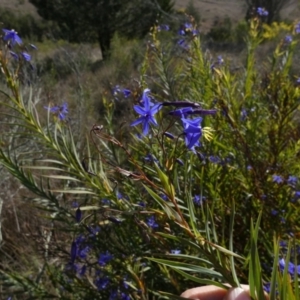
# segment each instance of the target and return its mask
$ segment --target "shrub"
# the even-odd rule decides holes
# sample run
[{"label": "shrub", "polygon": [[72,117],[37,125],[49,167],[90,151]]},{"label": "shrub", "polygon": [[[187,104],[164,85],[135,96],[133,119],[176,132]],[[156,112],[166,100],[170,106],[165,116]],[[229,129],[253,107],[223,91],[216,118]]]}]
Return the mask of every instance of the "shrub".
[{"label": "shrub", "polygon": [[233,38],[232,31],[232,24],[230,18],[226,17],[223,21],[217,22],[216,21],[214,25],[208,33],[207,36],[217,42],[231,42]]}]

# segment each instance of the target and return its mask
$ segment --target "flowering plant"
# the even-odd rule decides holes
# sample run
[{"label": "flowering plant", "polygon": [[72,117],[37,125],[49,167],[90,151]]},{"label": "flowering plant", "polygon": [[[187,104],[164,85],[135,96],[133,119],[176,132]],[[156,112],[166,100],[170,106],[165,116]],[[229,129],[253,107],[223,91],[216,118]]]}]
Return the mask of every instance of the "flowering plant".
[{"label": "flowering plant", "polygon": [[[179,33],[184,39],[185,48],[179,43],[168,43],[159,40],[159,30],[154,28],[137,87],[133,90],[116,88],[107,110],[106,124],[91,126],[86,146],[80,149],[72,130],[72,111],[64,101],[61,105],[41,105],[28,91],[18,66],[28,61],[25,57],[16,68],[7,56],[10,47],[20,47],[21,40],[14,31],[4,30],[3,45],[0,60],[7,87],[1,104],[10,129],[2,138],[0,153],[1,164],[33,194],[29,199],[44,211],[54,231],[64,238],[59,248],[49,235],[48,248],[60,251],[56,258],[45,255],[43,269],[34,280],[16,273],[0,271],[7,293],[25,292],[28,298],[97,299],[148,299],[154,295],[168,299],[180,299],[179,294],[186,289],[195,285],[212,284],[228,289],[226,283],[235,286],[248,281],[252,298],[263,299],[264,284],[273,299],[278,295],[283,299],[296,299],[298,294],[298,270],[297,255],[290,255],[297,242],[299,204],[298,177],[299,130],[297,124],[300,90],[290,72],[297,36],[279,52],[276,48],[269,74],[265,77],[255,67],[255,49],[262,39],[255,27],[260,20],[256,19],[250,25],[248,40],[250,46],[245,70],[233,71],[223,58],[212,59],[201,50],[199,32],[186,22]],[[123,93],[126,101],[132,101],[133,109],[127,120],[126,131],[113,126],[113,112],[117,95]],[[292,235],[295,245],[290,241],[286,251],[280,250],[279,241],[291,239]],[[23,145],[24,138],[30,146],[30,151]]]}]

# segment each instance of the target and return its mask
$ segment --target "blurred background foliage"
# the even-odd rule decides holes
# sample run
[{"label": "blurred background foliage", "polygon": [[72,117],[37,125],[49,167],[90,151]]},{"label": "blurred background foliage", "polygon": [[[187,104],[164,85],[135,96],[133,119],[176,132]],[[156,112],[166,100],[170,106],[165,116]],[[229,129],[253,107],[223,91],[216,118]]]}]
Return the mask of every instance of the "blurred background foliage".
[{"label": "blurred background foliage", "polygon": [[130,38],[140,38],[146,35],[155,21],[165,15],[172,13],[174,2],[171,0],[151,0],[143,1],[139,0],[129,1],[114,0],[110,1],[100,0],[74,1],[69,0],[59,1],[51,1],[30,0],[30,2],[36,6],[38,14],[46,20],[54,21],[56,25],[60,28],[61,38],[66,39],[72,42],[92,42],[97,41],[102,51],[103,57],[106,57],[109,52],[111,39],[116,31]]}]

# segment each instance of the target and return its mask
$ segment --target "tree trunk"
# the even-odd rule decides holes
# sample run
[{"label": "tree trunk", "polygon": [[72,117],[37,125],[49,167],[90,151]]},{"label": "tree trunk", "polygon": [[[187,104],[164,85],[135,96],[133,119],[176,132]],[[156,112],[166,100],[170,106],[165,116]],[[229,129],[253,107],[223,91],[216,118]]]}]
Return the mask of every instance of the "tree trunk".
[{"label": "tree trunk", "polygon": [[112,34],[108,28],[104,28],[98,31],[98,40],[102,55],[103,60],[106,60],[110,55],[110,50],[111,44]]}]

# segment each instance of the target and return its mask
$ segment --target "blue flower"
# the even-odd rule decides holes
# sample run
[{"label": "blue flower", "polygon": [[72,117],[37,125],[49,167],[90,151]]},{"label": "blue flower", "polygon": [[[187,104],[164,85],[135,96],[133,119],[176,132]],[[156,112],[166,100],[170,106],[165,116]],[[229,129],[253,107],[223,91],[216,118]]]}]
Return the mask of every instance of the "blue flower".
[{"label": "blue flower", "polygon": [[132,298],[130,296],[122,292],[121,295],[121,300],[129,300]]},{"label": "blue flower", "polygon": [[170,30],[170,26],[166,24],[162,24],[157,27],[157,31],[162,31],[160,30],[169,31]]},{"label": "blue flower", "polygon": [[78,247],[77,248],[77,243],[74,241],[73,240],[71,247],[70,255],[71,257],[71,263],[74,263],[75,259],[76,259]]},{"label": "blue flower", "polygon": [[87,257],[87,255],[91,248],[89,246],[85,246],[85,247],[79,250],[78,251],[78,257],[82,259],[86,259]]},{"label": "blue flower", "polygon": [[283,177],[279,175],[273,175],[272,178],[273,182],[274,182],[278,184],[285,182],[284,181]]},{"label": "blue flower", "polygon": [[[292,276],[294,276],[297,271],[298,275],[300,275],[300,265],[297,266],[290,262],[288,264],[288,273]],[[279,269],[283,272],[285,268],[286,263],[284,259],[283,258],[279,260]]]},{"label": "blue flower", "polygon": [[300,32],[300,22],[296,24],[295,29],[296,34],[299,34]]},{"label": "blue flower", "polygon": [[101,227],[97,226],[94,228],[91,226],[90,226],[87,228],[90,233],[90,237],[94,237],[92,238],[96,237],[96,236],[100,230],[100,228]]},{"label": "blue flower", "polygon": [[144,90],[142,94],[142,96],[139,102],[144,108],[145,104],[144,104],[146,100],[148,102],[150,107],[151,107],[155,104],[152,101],[153,98],[149,95],[150,91],[151,90],[147,88],[145,89]]},{"label": "blue flower", "polygon": [[153,229],[157,228],[160,226],[156,223],[155,216],[152,216],[146,219],[148,220],[146,222],[148,225],[150,227]]},{"label": "blue flower", "polygon": [[160,196],[164,201],[168,201],[169,199],[167,195],[163,193],[161,193]]},{"label": "blue flower", "polygon": [[79,205],[77,201],[73,201],[71,205],[73,208],[78,208],[79,206]]},{"label": "blue flower", "polygon": [[300,197],[300,191],[295,191],[294,197],[297,199],[299,199]]},{"label": "blue flower", "polygon": [[67,114],[68,114],[68,105],[66,102],[64,103],[60,106],[48,107],[45,106],[44,108],[50,110],[51,113],[57,114],[59,118],[61,121],[65,119]]},{"label": "blue flower", "polygon": [[224,63],[224,60],[222,56],[220,54],[217,58],[217,62],[220,66],[221,65]]},{"label": "blue flower", "polygon": [[125,89],[125,87],[122,91],[124,97],[127,98],[131,95],[131,91],[129,89]]},{"label": "blue flower", "polygon": [[268,293],[269,294],[270,293],[271,283],[270,282],[263,285],[263,287],[264,291]]},{"label": "blue flower", "polygon": [[110,282],[109,278],[107,277],[100,277],[102,278],[97,278],[95,281],[95,285],[97,286],[98,290],[102,290],[107,288],[107,287]]},{"label": "blue flower", "polygon": [[294,186],[297,184],[298,178],[296,176],[292,176],[292,175],[288,177],[287,182],[289,185]]},{"label": "blue flower", "polygon": [[192,24],[188,22],[184,23],[183,27],[180,31],[179,29],[179,35],[186,35],[186,33],[192,33],[192,35],[196,35],[200,32],[198,30],[194,29]]},{"label": "blue flower", "polygon": [[183,123],[185,139],[185,143],[189,150],[194,150],[195,145],[196,146],[200,146],[199,140],[202,135],[202,129],[201,125],[202,119],[200,116],[199,118],[191,119],[187,119],[183,118],[181,119]]},{"label": "blue flower", "polygon": [[85,243],[86,238],[82,235],[79,235],[76,239],[75,241],[77,245],[82,244],[84,241]]},{"label": "blue flower", "polygon": [[282,241],[282,239],[279,243],[279,246],[285,248],[288,246],[286,241]]},{"label": "blue flower", "polygon": [[30,55],[27,53],[26,52],[22,52],[21,55],[25,61],[30,61],[31,59],[31,55]]},{"label": "blue flower", "polygon": [[148,162],[152,162],[159,163],[159,162],[155,156],[150,153],[148,154],[144,157],[144,160]]},{"label": "blue flower", "polygon": [[79,207],[78,207],[76,211],[75,218],[77,223],[79,223],[81,219],[82,215],[82,212]]},{"label": "blue flower", "polygon": [[161,104],[156,104],[151,107],[151,103],[152,104],[148,95],[149,89],[145,89],[143,93],[142,99],[143,103],[143,106],[134,105],[134,109],[141,117],[136,120],[132,123],[131,122],[131,126],[135,126],[141,123],[142,123],[143,127],[143,135],[145,136],[149,133],[150,125],[151,124],[155,125],[156,126],[158,125],[156,120],[154,116],[161,108]]},{"label": "blue flower", "polygon": [[185,30],[192,30],[193,29],[193,25],[191,23],[185,22],[184,25],[183,24]]},{"label": "blue flower", "polygon": [[268,11],[266,10],[264,9],[266,8],[258,7],[257,10],[258,15],[261,16],[268,16]]},{"label": "blue flower", "polygon": [[247,119],[248,113],[246,109],[244,108],[242,108],[241,113],[241,119],[240,117],[241,121],[245,121]]},{"label": "blue flower", "polygon": [[210,67],[211,70],[214,70],[216,66],[219,66],[223,64],[224,62],[224,60],[222,56],[220,54],[217,58],[217,61],[212,63]]},{"label": "blue flower", "polygon": [[175,249],[173,250],[171,250],[171,254],[172,254],[176,255],[181,253],[181,250]]},{"label": "blue flower", "polygon": [[124,97],[124,98],[128,98],[131,94],[131,91],[128,89],[122,88],[121,89],[119,85],[118,85],[114,87],[113,90],[113,95],[116,96],[120,93],[122,93]]},{"label": "blue flower", "polygon": [[[22,58],[26,61],[30,61],[31,59],[31,55],[29,55],[29,54],[25,52],[21,52],[21,54],[20,54]],[[12,51],[9,51],[11,55],[14,59],[19,60],[19,55]]]},{"label": "blue flower", "polygon": [[110,205],[111,203],[111,201],[107,199],[102,199],[101,202],[103,205]]},{"label": "blue flower", "polygon": [[190,46],[186,41],[187,40],[181,39],[176,43],[180,46],[180,47],[186,50],[187,50],[191,47]]},{"label": "blue flower", "polygon": [[104,253],[100,254],[98,261],[98,262],[100,266],[104,266],[111,260],[112,260],[113,257],[107,250],[106,253]]},{"label": "blue flower", "polygon": [[216,156],[209,156],[209,161],[216,164],[221,163],[221,161],[220,157]]},{"label": "blue flower", "polygon": [[195,195],[193,199],[194,204],[198,206],[200,206],[204,203],[202,202],[207,198],[200,195]]},{"label": "blue flower", "polygon": [[284,40],[286,44],[290,44],[292,41],[293,40],[291,35],[286,35]]},{"label": "blue flower", "polygon": [[9,41],[13,47],[16,43],[19,45],[23,44],[22,43],[22,42],[21,38],[20,38],[15,30],[2,29],[2,30],[4,33],[3,40],[5,41]]}]

